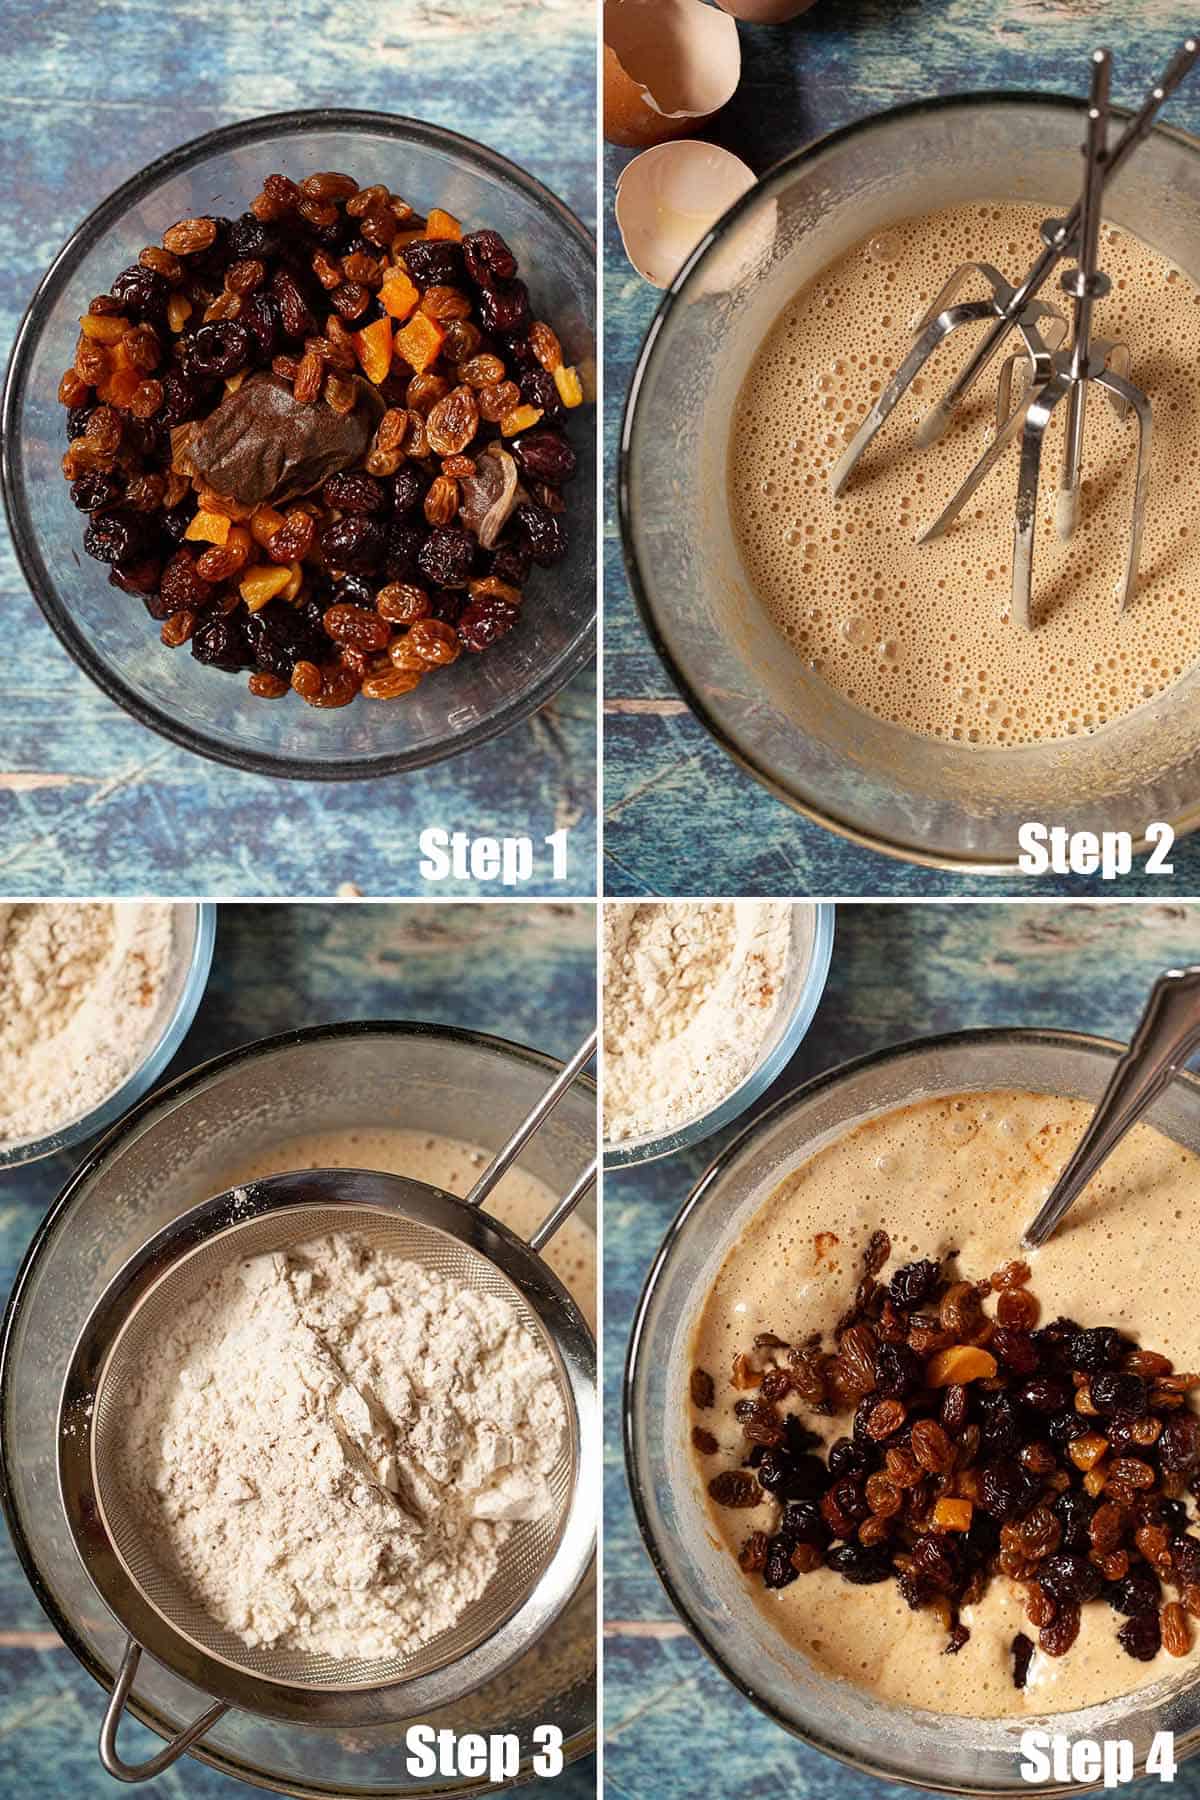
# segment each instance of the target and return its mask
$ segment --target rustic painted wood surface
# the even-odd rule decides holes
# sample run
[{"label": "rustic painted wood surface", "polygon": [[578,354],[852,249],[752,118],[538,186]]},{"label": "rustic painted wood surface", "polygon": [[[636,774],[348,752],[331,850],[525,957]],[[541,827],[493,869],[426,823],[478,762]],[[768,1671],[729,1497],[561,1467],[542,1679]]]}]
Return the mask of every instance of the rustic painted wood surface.
[{"label": "rustic painted wood surface", "polygon": [[[619,1438],[621,1372],[635,1301],[661,1238],[697,1178],[738,1126],[677,1157],[605,1178],[605,1350],[607,1415],[605,1533],[605,1772],[607,1793],[622,1800],[693,1800],[698,1770],[713,1771],[708,1788],[722,1800],[901,1800],[900,1786],[863,1777],[799,1743],[756,1711],[713,1667],[676,1618],[644,1552],[628,1498]],[[977,905],[959,906],[839,906],[830,979],[809,1034],[788,1069],[752,1110],[758,1113],[790,1088],[848,1058],[917,1036],[986,1024],[1067,1027],[1127,1039],[1152,978],[1168,964],[1200,958],[1200,905]],[[1200,1761],[1183,1766],[1172,1791],[1194,1800],[1200,1795]],[[1147,1800],[1161,1789],[1151,1780],[1129,1791]]]},{"label": "rustic painted wood surface", "polygon": [[[741,27],[743,74],[737,96],[706,135],[737,152],[759,175],[783,155],[829,129],[885,107],[935,94],[1003,87],[1063,91],[1101,41],[1116,53],[1114,95],[1123,102],[1141,95],[1196,20],[1189,0],[1151,0],[1132,8],[1106,0],[820,0],[812,11],[786,27]],[[831,895],[997,894],[997,882],[924,870],[860,848],[790,812],[731,761],[688,711],[644,635],[625,578],[610,486],[605,559],[605,886],[610,893],[770,893]],[[606,436],[611,469],[629,377],[659,297],[627,265],[612,218],[612,185],[631,152],[608,148],[604,161]],[[1003,881],[998,891],[1035,894],[1103,892],[1098,880],[1063,877]],[[1176,894],[1200,893],[1199,836],[1174,854],[1175,872],[1164,884]],[[1166,116],[1187,129],[1200,130],[1200,85],[1194,79]],[[1161,894],[1165,878],[1134,876],[1121,881],[1121,892]]]},{"label": "rustic painted wood surface", "polygon": [[[4,356],[38,277],[66,238],[96,202],[163,152],[218,125],[284,109],[336,105],[417,115],[494,146],[537,175],[589,222],[595,218],[594,10],[583,0],[342,0],[334,13],[314,0],[237,7],[124,0],[100,9],[81,0],[0,0],[0,346]],[[351,881],[369,895],[421,892],[416,839],[427,824],[491,833],[544,833],[571,823],[570,893],[595,891],[595,682],[591,672],[578,677],[539,715],[474,753],[416,774],[342,787],[283,782],[220,767],[166,743],[110,703],[75,666],[43,621],[0,528],[0,891],[15,893],[326,894]]]},{"label": "rustic painted wood surface", "polygon": [[[356,1018],[409,1018],[476,1029],[521,1041],[563,1058],[572,1052],[595,1019],[595,919],[592,905],[405,907],[330,904],[301,907],[225,906],[220,911],[211,978],[195,1022],[164,1080],[241,1043],[300,1026]],[[96,1747],[102,1692],[58,1639],[25,1580],[6,1532],[0,1532],[0,1795],[14,1800],[110,1800],[123,1789],[100,1768]],[[0,1301],[6,1301],[20,1261],[49,1203],[84,1151],[0,1175]],[[147,1790],[177,1800],[231,1800],[250,1791],[244,1785],[187,1758]],[[545,1787],[559,1800],[587,1800],[595,1791],[594,1763],[586,1758]],[[141,1726],[129,1725],[124,1755],[136,1761],[161,1744]]]}]

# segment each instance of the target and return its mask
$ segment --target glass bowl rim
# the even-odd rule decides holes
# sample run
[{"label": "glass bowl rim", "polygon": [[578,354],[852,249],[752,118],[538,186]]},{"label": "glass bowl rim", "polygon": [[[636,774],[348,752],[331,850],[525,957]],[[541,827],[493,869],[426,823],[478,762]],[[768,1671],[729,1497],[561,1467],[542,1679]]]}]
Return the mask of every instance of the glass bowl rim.
[{"label": "glass bowl rim", "polygon": [[[186,905],[193,911],[194,923],[192,943],[177,1002],[139,1063],[111,1095],[89,1111],[41,1137],[19,1140],[10,1145],[0,1144],[0,1170],[20,1168],[60,1151],[65,1151],[106,1129],[151,1086],[178,1050],[195,1017],[206,990],[215,948],[217,905],[214,901],[165,902],[169,905]],[[118,904],[140,904],[135,900]]]},{"label": "glass bowl rim", "polygon": [[[661,336],[677,304],[684,299],[697,265],[732,233],[768,188],[827,150],[843,145],[880,127],[928,115],[985,106],[1005,107],[1040,106],[1054,111],[1086,113],[1087,101],[1076,96],[1004,87],[933,96],[877,110],[820,134],[779,159],[716,221],[695,246],[661,298],[640,346],[621,414],[615,481],[618,520],[625,573],[642,628],[669,678],[692,715],[725,754],[777,800],[802,817],[857,846],[910,865],[966,875],[1001,876],[1021,873],[1017,859],[958,855],[880,837],[825,809],[814,796],[800,798],[769,772],[712,715],[671,652],[657,624],[634,544],[631,470],[638,419],[638,401]],[[1162,136],[1200,160],[1200,138],[1178,127],[1159,122],[1148,135]],[[1178,839],[1200,827],[1200,798],[1171,821]],[[1131,115],[1127,108],[1112,106],[1112,117],[1125,122]],[[1135,855],[1152,847],[1143,835],[1134,844]]]},{"label": "glass bowl rim", "polygon": [[[994,1025],[909,1038],[845,1060],[789,1090],[749,1122],[696,1179],[660,1242],[645,1278],[633,1316],[621,1380],[621,1431],[626,1483],[643,1547],[669,1602],[691,1638],[732,1688],[770,1721],[796,1739],[856,1772],[925,1792],[928,1784],[918,1773],[905,1773],[864,1759],[824,1739],[811,1725],[804,1730],[780,1713],[769,1696],[746,1686],[724,1655],[720,1642],[708,1634],[685,1606],[658,1551],[644,1497],[645,1486],[637,1445],[637,1389],[641,1380],[640,1353],[648,1317],[664,1271],[689,1220],[752,1137],[793,1106],[806,1103],[845,1080],[877,1066],[901,1061],[916,1054],[947,1052],[962,1047],[1002,1042],[1017,1046],[1081,1050],[1096,1053],[1111,1064],[1129,1045],[1101,1035],[1057,1028]],[[947,1787],[936,1790],[971,1800],[1017,1795],[1023,1790],[983,1784],[972,1787]],[[1043,1784],[1039,1791],[1050,1796],[1087,1793],[1099,1787],[1099,1776],[1094,1783]],[[1174,1072],[1169,1086],[1182,1085],[1200,1099],[1200,1073],[1185,1069]]]},{"label": "glass bowl rim", "polygon": [[[45,1247],[85,1182],[155,1108],[178,1101],[209,1078],[230,1073],[241,1064],[293,1047],[375,1036],[437,1039],[471,1049],[481,1049],[553,1075],[562,1071],[563,1060],[501,1036],[467,1028],[414,1020],[375,1019],[342,1021],[290,1030],[255,1039],[202,1061],[139,1099],[93,1146],[56,1195],[36,1229],[17,1270],[0,1325],[0,1421],[8,1417],[14,1333],[23,1308],[24,1294]],[[9,1475],[10,1452],[7,1433],[0,1430],[0,1507],[22,1570],[37,1601],[70,1652],[106,1695],[111,1693],[116,1671],[105,1670],[60,1608],[34,1559],[17,1511]],[[305,1800],[329,1793],[321,1785],[301,1785],[247,1773],[234,1755],[204,1747],[203,1741],[190,1747],[187,1754],[238,1781]],[[168,1741],[179,1727],[130,1695],[125,1711]],[[598,1730],[594,1721],[563,1754],[568,1765],[595,1751]],[[596,1081],[582,1072],[572,1085],[596,1098]],[[386,1800],[386,1795],[361,1788],[362,1800]],[[495,1791],[485,1783],[472,1791]]]},{"label": "glass bowl rim", "polygon": [[788,1024],[771,1052],[745,1076],[736,1088],[711,1110],[667,1134],[603,1148],[606,1173],[655,1161],[703,1141],[740,1117],[784,1070],[806,1036],[826,988],[834,944],[836,903],[830,900],[789,901],[790,906],[811,906],[815,914],[812,950],[804,981]]},{"label": "glass bowl rim", "polygon": [[332,763],[231,745],[217,734],[181,724],[165,708],[136,693],[93,647],[59,597],[43,563],[37,535],[28,517],[24,481],[18,477],[20,422],[32,358],[41,340],[46,313],[59,298],[83,257],[120,218],[166,179],[186,172],[210,156],[314,130],[369,130],[400,142],[418,142],[450,156],[518,191],[578,241],[595,270],[596,239],[581,219],[543,183],[496,150],[448,129],[406,116],[365,109],[325,107],[265,114],[211,130],[160,155],[102,199],[68,237],[37,284],[16,331],[0,398],[0,481],[11,539],[22,577],[50,627],[77,666],[116,704],[141,724],[179,746],[220,764],[279,778],[335,782],[378,777],[418,769],[480,747],[538,711],[591,660],[596,635],[595,612],[550,674],[540,677],[484,724],[419,750],[346,757]]}]

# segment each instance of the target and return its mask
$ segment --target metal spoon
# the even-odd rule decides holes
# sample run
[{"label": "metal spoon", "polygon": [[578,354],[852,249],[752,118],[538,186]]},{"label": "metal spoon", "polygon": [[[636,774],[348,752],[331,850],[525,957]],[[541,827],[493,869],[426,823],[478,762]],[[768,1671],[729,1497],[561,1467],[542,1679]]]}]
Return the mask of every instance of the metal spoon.
[{"label": "metal spoon", "polygon": [[1167,970],[1157,979],[1125,1053],[1119,1059],[1085,1132],[1044,1204],[1023,1234],[1023,1245],[1034,1249],[1045,1243],[1118,1143],[1200,1046],[1200,967]]}]

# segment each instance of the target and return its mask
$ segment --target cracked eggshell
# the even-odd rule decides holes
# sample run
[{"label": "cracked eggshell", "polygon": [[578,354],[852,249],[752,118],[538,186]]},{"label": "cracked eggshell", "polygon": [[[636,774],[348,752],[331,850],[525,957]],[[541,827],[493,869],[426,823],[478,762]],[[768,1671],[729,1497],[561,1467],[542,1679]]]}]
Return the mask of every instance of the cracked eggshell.
[{"label": "cracked eggshell", "polygon": [[716,0],[719,6],[735,18],[748,23],[771,24],[788,22],[806,12],[815,4],[815,0]]},{"label": "cracked eggshell", "polygon": [[689,139],[657,145],[632,160],[619,176],[614,199],[615,216],[627,257],[637,272],[655,287],[667,288],[693,249],[715,222],[757,180],[752,170],[735,155],[721,148]]},{"label": "cracked eggshell", "polygon": [[741,55],[736,23],[732,18],[701,0],[604,0],[604,137],[614,144],[639,149],[675,138],[701,127],[733,97],[741,75]]}]

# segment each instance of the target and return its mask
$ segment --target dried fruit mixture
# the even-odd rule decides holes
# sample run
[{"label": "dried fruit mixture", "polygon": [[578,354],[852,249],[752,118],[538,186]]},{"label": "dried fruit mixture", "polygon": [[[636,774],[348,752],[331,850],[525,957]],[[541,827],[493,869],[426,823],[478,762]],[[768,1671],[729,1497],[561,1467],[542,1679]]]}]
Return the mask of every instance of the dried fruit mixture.
[{"label": "dried fruit mixture", "polygon": [[[1021,1585],[1029,1627],[1011,1642],[1013,1684],[1023,1688],[1035,1645],[1054,1658],[1069,1653],[1079,1633],[1082,1607],[1106,1601],[1121,1621],[1115,1633],[1126,1654],[1139,1661],[1187,1654],[1200,1610],[1200,1543],[1188,1505],[1200,1492],[1200,1422],[1188,1399],[1200,1380],[1107,1326],[1084,1326],[1063,1317],[1042,1326],[1027,1264],[1013,1261],[982,1282],[959,1279],[950,1264],[919,1260],[897,1268],[885,1286],[879,1278],[892,1250],[886,1232],[876,1231],[866,1250],[860,1282],[828,1348],[819,1333],[798,1344],[764,1332],[735,1357],[730,1377],[743,1441],[724,1445],[699,1421],[691,1435],[698,1454],[729,1461],[707,1483],[712,1502],[725,1508],[773,1507],[772,1529],[750,1531],[739,1554],[748,1577],[776,1590],[824,1566],[856,1585],[894,1581],[910,1608],[934,1610],[946,1628],[946,1654],[958,1654],[971,1635],[959,1615],[1001,1577]],[[714,1375],[696,1367],[689,1386],[693,1414],[703,1416],[718,1398]],[[852,1413],[851,1430],[828,1445],[803,1422],[805,1413],[823,1418]]]},{"label": "dried fruit mixture", "polygon": [[293,691],[318,708],[399,697],[463,654],[482,654],[517,626],[531,567],[556,565],[567,553],[564,488],[577,466],[564,424],[584,393],[551,325],[535,317],[513,253],[495,230],[469,230],[436,206],[424,217],[379,183],[362,189],[350,175],[324,171],[299,182],[273,173],[242,216],[182,219],[89,304],[72,366],[59,383],[69,442],[62,464],[76,508],[88,515],[83,547],[111,568],[110,583],[143,603],[168,646],[188,645],[200,664],[248,675],[253,694],[278,699]]}]

